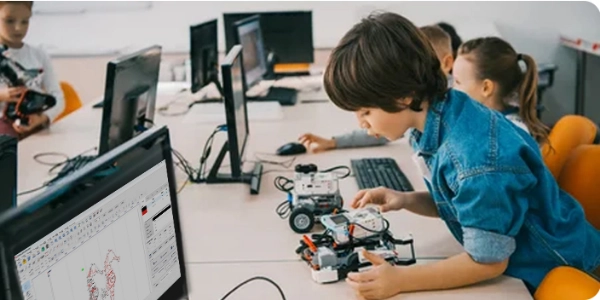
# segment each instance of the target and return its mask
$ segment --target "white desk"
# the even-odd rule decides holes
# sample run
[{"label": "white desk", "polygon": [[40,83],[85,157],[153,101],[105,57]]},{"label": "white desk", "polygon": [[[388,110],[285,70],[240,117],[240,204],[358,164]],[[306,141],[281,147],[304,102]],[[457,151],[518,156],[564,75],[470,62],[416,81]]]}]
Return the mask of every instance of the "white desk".
[{"label": "white desk", "polygon": [[[272,181],[276,175],[292,175],[288,172],[263,174],[260,196],[249,196],[249,186],[244,184],[208,185],[189,185],[178,195],[186,259],[191,273],[192,299],[213,299],[220,296],[257,270],[281,283],[290,299],[332,299],[344,295],[351,296],[349,289],[343,284],[323,286],[312,284],[307,268],[294,252],[302,236],[292,232],[287,221],[280,218],[275,212],[276,206],[285,199],[285,195],[274,187]],[[47,172],[49,168],[34,161],[32,155],[42,152],[61,152],[73,156],[98,145],[102,110],[86,106],[53,126],[50,130],[31,136],[19,144],[19,192],[39,186],[51,177]],[[329,103],[313,103],[284,108],[285,120],[251,123],[247,160],[254,160],[253,152],[273,152],[276,148],[306,132],[313,132],[327,136],[356,129],[356,121],[353,114],[341,111]],[[413,234],[416,258],[419,263],[428,258],[444,258],[463,251],[441,220],[422,217],[407,212],[387,213],[393,233],[399,238],[407,234]],[[307,154],[298,156],[294,163],[315,163],[322,168],[349,164],[349,159],[369,156],[389,156],[394,157],[417,191],[425,189],[422,179],[414,170],[410,148],[404,140],[382,147],[331,151],[315,155]],[[216,124],[187,125],[181,122],[183,117],[164,117],[157,114],[154,121],[158,125],[169,125],[172,146],[196,167],[204,144]],[[441,295],[480,298],[483,294],[505,298],[507,294],[530,298],[523,284],[517,280],[503,278],[482,286],[448,292],[436,292],[436,296]],[[354,178],[346,178],[341,183],[342,195],[348,204],[358,189]],[[225,139],[224,134],[215,139],[209,167]],[[269,293],[270,287],[261,292],[255,287],[241,299],[249,299],[247,295]],[[434,294],[419,293],[410,296],[425,299]],[[177,174],[178,186],[186,179],[180,170]],[[19,198],[20,203],[30,198],[33,193]],[[282,167],[265,165],[265,170]],[[158,107],[168,99],[159,99]],[[255,299],[272,299],[265,295]],[[283,271],[288,266],[294,271]]]},{"label": "white desk", "polygon": [[[252,277],[259,276],[267,277],[278,284],[288,300],[303,300],[358,299],[352,289],[343,281],[327,284],[318,284],[311,280],[309,268],[302,262],[263,262],[259,263],[229,263],[207,264],[187,264],[187,273],[191,283],[190,300],[220,299],[237,285]],[[504,276],[490,281],[459,289],[441,291],[406,293],[390,298],[388,300],[453,299],[470,300],[483,299],[490,300],[503,299],[519,300],[532,299],[525,287],[520,280]],[[228,297],[227,300],[246,300],[250,299],[271,300],[282,300],[277,288],[266,281],[258,280],[246,284]],[[420,263],[430,263],[434,261],[423,261]]]}]

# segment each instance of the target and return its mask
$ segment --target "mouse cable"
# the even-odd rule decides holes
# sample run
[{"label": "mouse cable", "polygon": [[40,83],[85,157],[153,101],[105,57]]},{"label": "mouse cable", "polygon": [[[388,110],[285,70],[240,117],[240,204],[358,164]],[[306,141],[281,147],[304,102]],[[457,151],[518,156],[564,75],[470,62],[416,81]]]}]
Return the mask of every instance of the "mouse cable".
[{"label": "mouse cable", "polygon": [[286,298],[282,290],[279,285],[272,280],[266,277],[258,276],[249,279],[239,284],[220,299],[224,300],[241,287],[246,284],[252,281],[257,280],[261,280],[266,281],[270,283],[276,287],[282,298],[282,300],[286,300]]}]

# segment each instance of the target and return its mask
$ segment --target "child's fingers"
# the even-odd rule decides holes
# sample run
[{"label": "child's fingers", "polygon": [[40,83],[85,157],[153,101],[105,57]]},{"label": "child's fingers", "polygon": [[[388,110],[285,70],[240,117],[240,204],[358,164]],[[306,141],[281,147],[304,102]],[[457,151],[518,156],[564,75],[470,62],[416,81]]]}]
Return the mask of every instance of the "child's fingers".
[{"label": "child's fingers", "polygon": [[364,198],[366,198],[367,192],[366,190],[362,190],[358,192],[353,199],[351,205],[352,208],[358,208],[364,205],[363,202],[362,204]]}]

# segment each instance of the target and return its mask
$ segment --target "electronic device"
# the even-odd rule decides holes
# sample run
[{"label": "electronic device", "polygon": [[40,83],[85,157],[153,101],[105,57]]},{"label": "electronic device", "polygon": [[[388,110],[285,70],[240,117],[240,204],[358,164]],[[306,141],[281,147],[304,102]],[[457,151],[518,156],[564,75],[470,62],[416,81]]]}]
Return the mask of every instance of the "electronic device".
[{"label": "electronic device", "polygon": [[[244,81],[244,67],[242,50],[242,46],[237,45],[228,53],[222,65],[222,69],[225,113],[226,115],[226,126],[228,137],[216,159],[206,179],[206,183],[210,184],[219,183],[245,183],[250,184],[250,193],[256,196],[259,192],[262,175],[263,166],[260,162],[256,162],[252,173],[244,173],[242,169],[245,151],[249,134],[248,117],[245,94],[246,88]],[[229,151],[231,173],[227,174],[219,173],[224,157]]]},{"label": "electronic device", "polygon": [[4,45],[0,47],[0,80],[5,82],[10,87],[26,87],[25,92],[21,94],[17,102],[4,104],[3,116],[9,120],[23,126],[29,125],[28,115],[42,113],[55,106],[56,100],[54,96],[34,90],[37,86],[36,82],[39,81],[43,73],[43,69],[27,69],[17,62],[3,54],[8,49]]},{"label": "electronic device", "polygon": [[282,176],[276,177],[274,184],[280,190],[288,194],[288,198],[277,207],[276,211],[281,218],[285,218],[289,216],[289,225],[294,232],[299,233],[306,233],[311,231],[316,223],[319,223],[319,217],[323,215],[329,214],[343,210],[344,202],[339,189],[339,180],[347,177],[349,173],[342,175],[333,171],[339,169],[348,167],[338,167],[320,171],[315,164],[300,164],[295,166],[295,171],[293,179],[288,179]]},{"label": "electronic device", "polygon": [[[255,15],[260,15],[262,33],[266,50],[274,56],[277,64],[309,64],[314,62],[313,30],[312,21],[312,11],[266,11],[264,12],[224,13],[223,15],[225,36],[226,40],[226,50],[229,51],[236,43],[236,33],[234,29],[233,24],[239,21]],[[307,75],[303,73],[294,75]]]},{"label": "electronic device", "polygon": [[415,191],[405,174],[400,169],[396,162],[391,158],[364,158],[362,159],[351,160],[351,166],[356,178],[357,183],[360,189],[366,189],[379,187],[381,186],[398,191]]},{"label": "electronic device", "polygon": [[[327,283],[336,282],[345,278],[348,273],[360,271],[371,266],[370,262],[363,257],[361,250],[365,249],[380,256],[393,265],[410,265],[416,263],[412,237],[401,239],[395,239],[389,229],[389,224],[375,207],[366,207],[355,211],[330,214],[321,216],[321,222],[326,229],[322,234],[315,234],[311,237],[304,235],[296,252],[311,268],[311,276],[314,281],[320,283]],[[401,258],[396,249],[396,245],[410,245],[411,257],[407,258]]]},{"label": "electronic device", "polygon": [[74,173],[59,184],[52,186],[17,208],[0,215],[0,255],[3,279],[0,283],[2,299],[29,300],[48,296],[52,299],[187,299],[188,290],[179,217],[175,177],[168,128],[162,127],[151,129],[119,146]]},{"label": "electronic device", "polygon": [[[244,72],[246,91],[255,86],[265,79],[274,79],[273,69],[273,65],[268,61],[263,42],[260,21],[259,15],[257,15],[237,22],[233,25],[237,33],[237,37],[236,42],[242,46],[244,55]],[[294,105],[297,101],[297,91],[294,89],[278,87],[271,87],[266,96],[247,96],[249,101],[279,101],[281,105]]]},{"label": "electronic device", "polygon": [[4,135],[0,135],[0,208],[0,212],[2,212],[17,206],[17,154],[18,142],[15,137]]},{"label": "electronic device", "polygon": [[196,93],[203,87],[211,83],[215,84],[221,95],[223,95],[223,91],[218,76],[219,76],[217,24],[217,20],[215,19],[196,25],[190,26],[190,51],[191,73],[191,92]]},{"label": "electronic device", "polygon": [[283,145],[276,150],[276,154],[282,156],[294,155],[306,153],[306,149],[304,145],[300,143],[295,142],[291,142]]},{"label": "electronic device", "polygon": [[78,156],[67,161],[59,173],[50,183],[53,183],[102,155],[149,128],[153,125],[157,88],[162,50],[161,46],[154,45],[120,57],[107,63],[106,83],[104,94],[102,123],[97,156]]}]

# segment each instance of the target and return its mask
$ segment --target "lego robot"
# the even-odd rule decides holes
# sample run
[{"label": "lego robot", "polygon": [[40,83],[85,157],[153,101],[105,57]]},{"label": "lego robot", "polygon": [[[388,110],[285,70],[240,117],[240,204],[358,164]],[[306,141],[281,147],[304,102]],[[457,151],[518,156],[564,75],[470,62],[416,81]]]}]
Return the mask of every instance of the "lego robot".
[{"label": "lego robot", "polygon": [[[318,283],[330,283],[345,279],[348,273],[360,271],[371,266],[371,263],[362,256],[361,249],[365,249],[380,256],[393,265],[410,265],[416,262],[412,237],[401,240],[394,238],[389,230],[389,222],[385,220],[377,209],[373,207],[338,214],[322,215],[321,222],[326,229],[323,234],[314,234],[311,238],[304,235],[296,252],[311,268],[312,279]],[[410,245],[411,258],[401,259],[396,251],[396,245]]]},{"label": "lego robot", "polygon": [[16,103],[6,103],[3,113],[5,117],[22,125],[28,125],[28,115],[41,113],[51,108],[56,104],[56,100],[54,96],[34,90],[37,81],[40,80],[44,70],[38,69],[27,69],[17,62],[4,55],[6,47],[0,45],[0,82],[11,87],[26,87],[27,89]]},{"label": "lego robot", "polygon": [[[278,214],[283,218],[286,214],[289,210],[289,225],[296,233],[305,233],[310,232],[320,216],[342,211],[343,207],[343,199],[340,193],[338,183],[340,175],[329,170],[318,172],[317,167],[312,164],[308,165],[297,165],[295,169],[295,174],[293,181],[282,177],[276,178],[276,186],[278,185],[277,180],[283,180],[287,182],[278,186],[283,191],[288,192],[288,199],[278,207]],[[286,208],[288,211],[282,212]]]}]

